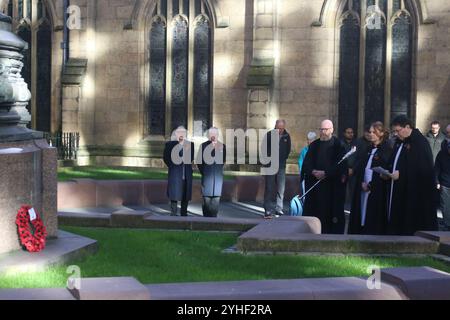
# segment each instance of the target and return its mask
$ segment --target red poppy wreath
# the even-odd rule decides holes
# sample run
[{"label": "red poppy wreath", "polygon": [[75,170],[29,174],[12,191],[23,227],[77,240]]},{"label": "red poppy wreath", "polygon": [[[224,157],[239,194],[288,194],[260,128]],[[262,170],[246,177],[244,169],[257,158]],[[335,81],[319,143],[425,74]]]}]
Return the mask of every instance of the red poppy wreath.
[{"label": "red poppy wreath", "polygon": [[34,253],[42,251],[45,248],[47,233],[46,229],[40,217],[36,212],[34,217],[34,210],[32,210],[32,216],[30,216],[30,210],[33,208],[29,206],[22,206],[19,210],[16,219],[16,224],[18,228],[18,232],[20,240],[21,245],[29,252],[33,252]]}]

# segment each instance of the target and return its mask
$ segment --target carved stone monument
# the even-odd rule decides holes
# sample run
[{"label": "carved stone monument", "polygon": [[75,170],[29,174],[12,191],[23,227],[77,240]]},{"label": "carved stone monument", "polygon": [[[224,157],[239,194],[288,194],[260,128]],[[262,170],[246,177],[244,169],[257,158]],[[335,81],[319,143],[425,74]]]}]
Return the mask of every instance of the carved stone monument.
[{"label": "carved stone monument", "polygon": [[[17,212],[22,205],[32,205],[41,216],[47,229],[49,237],[57,237],[57,231],[57,151],[48,145],[41,133],[27,129],[26,126],[32,118],[26,108],[31,96],[26,84],[20,74],[23,67],[23,50],[27,48],[27,43],[22,40],[11,31],[11,18],[0,12],[0,236],[0,254],[21,249],[15,222]],[[4,1],[0,0],[0,10],[3,6]]]}]

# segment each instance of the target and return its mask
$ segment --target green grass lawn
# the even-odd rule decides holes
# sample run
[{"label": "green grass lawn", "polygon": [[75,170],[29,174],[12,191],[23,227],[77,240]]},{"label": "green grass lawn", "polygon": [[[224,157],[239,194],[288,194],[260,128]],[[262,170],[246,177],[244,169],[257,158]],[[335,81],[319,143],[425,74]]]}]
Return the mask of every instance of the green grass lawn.
[{"label": "green grass lawn", "polygon": [[[450,272],[450,267],[429,258],[418,258],[336,257],[280,255],[246,255],[223,253],[221,251],[236,243],[237,235],[228,233],[186,232],[177,232],[141,230],[82,228],[68,227],[64,230],[99,240],[99,253],[75,264],[81,268],[82,277],[102,277],[133,276],[144,284],[157,283],[215,281],[282,279],[322,277],[368,276],[367,269],[369,265],[377,265],[381,267],[428,266]],[[67,279],[66,266],[52,268],[43,272],[20,274],[0,274],[0,288],[27,288],[64,287]]]}]

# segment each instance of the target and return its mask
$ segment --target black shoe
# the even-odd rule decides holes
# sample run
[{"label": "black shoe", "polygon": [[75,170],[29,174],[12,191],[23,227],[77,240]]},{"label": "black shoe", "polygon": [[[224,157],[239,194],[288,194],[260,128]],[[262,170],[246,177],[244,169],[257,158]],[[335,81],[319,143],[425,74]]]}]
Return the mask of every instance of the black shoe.
[{"label": "black shoe", "polygon": [[264,219],[272,219],[273,218],[273,214],[271,213],[265,213],[264,215]]}]

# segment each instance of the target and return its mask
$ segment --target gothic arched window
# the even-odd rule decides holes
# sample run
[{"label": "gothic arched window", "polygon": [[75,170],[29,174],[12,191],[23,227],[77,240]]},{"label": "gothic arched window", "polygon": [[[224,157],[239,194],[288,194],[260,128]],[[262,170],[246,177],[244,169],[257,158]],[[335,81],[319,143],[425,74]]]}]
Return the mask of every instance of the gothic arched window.
[{"label": "gothic arched window", "polygon": [[186,127],[195,134],[202,134],[211,124],[211,87],[212,63],[211,59],[212,37],[212,22],[208,7],[203,0],[158,0],[150,22],[148,37],[149,43],[149,89],[147,101],[148,127],[148,133],[152,135],[169,135],[173,129],[181,125]]},{"label": "gothic arched window", "polygon": [[412,106],[412,90],[414,34],[414,18],[411,0],[343,0],[343,10],[339,17],[339,50],[340,54],[339,73],[339,127],[341,131],[345,128],[350,127],[361,130],[363,126],[376,121],[388,122],[397,115],[402,114],[411,116]]}]

